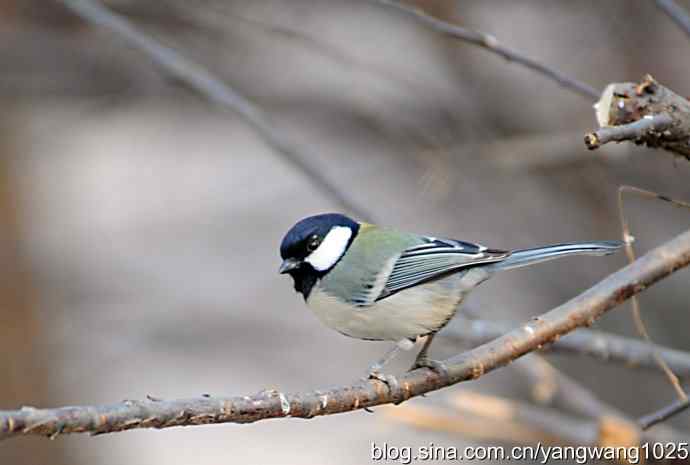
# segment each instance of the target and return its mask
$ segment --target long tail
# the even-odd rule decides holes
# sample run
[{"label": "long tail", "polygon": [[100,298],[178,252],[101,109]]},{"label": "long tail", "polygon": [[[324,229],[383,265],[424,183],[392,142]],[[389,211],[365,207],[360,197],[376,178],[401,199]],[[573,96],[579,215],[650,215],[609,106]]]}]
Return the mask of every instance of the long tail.
[{"label": "long tail", "polygon": [[505,270],[517,268],[558,258],[571,255],[594,255],[599,256],[612,254],[623,246],[623,242],[619,241],[600,241],[596,242],[567,243],[514,251],[504,260],[487,266],[492,271]]}]

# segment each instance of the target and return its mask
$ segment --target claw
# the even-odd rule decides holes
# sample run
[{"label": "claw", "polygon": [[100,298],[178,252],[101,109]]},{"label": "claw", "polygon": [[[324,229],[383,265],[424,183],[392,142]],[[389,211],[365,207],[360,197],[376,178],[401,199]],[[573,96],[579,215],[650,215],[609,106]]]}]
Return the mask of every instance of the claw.
[{"label": "claw", "polygon": [[399,382],[395,376],[391,375],[385,375],[377,371],[370,371],[366,379],[369,380],[374,379],[379,381],[385,384],[388,388],[392,399],[394,404],[397,405],[401,403],[405,400],[404,393],[401,387]]},{"label": "claw", "polygon": [[420,368],[428,368],[434,371],[441,377],[444,382],[448,382],[450,377],[448,368],[443,362],[422,357],[417,359],[410,369],[410,371]]}]

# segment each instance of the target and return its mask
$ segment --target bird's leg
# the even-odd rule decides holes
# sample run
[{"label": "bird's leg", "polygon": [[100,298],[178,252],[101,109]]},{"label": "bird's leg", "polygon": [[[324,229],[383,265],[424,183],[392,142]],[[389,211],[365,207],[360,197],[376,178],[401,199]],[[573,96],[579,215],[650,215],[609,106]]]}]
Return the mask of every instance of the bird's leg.
[{"label": "bird's leg", "polygon": [[376,378],[376,375],[380,375],[381,370],[397,355],[401,348],[396,344],[390,350],[386,352],[382,358],[371,365],[368,369],[367,373],[369,378]]},{"label": "bird's leg", "polygon": [[370,366],[367,371],[367,375],[365,379],[376,379],[386,384],[390,390],[391,396],[396,404],[401,402],[404,398],[403,393],[397,378],[391,375],[385,375],[381,373],[381,370],[399,353],[401,349],[408,350],[413,347],[413,343],[406,339],[400,341],[393,346],[389,351],[385,353],[383,357]]},{"label": "bird's leg", "polygon": [[435,335],[435,333],[428,335],[426,340],[422,348],[418,354],[410,370],[410,371],[424,367],[431,369],[439,374],[444,379],[448,379],[449,375],[448,368],[443,362],[431,359],[428,356],[428,352]]}]

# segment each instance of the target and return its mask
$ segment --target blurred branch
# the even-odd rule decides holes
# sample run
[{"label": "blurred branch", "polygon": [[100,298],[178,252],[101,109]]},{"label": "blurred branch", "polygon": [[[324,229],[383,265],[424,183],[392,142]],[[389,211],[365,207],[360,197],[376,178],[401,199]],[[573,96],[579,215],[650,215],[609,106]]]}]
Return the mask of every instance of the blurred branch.
[{"label": "blurred branch", "polygon": [[450,395],[450,404],[463,415],[469,414],[499,422],[503,421],[513,425],[517,429],[535,430],[540,432],[544,441],[553,444],[587,444],[596,437],[597,428],[593,425],[589,424],[584,427],[577,427],[573,419],[556,411],[493,395],[464,391]]},{"label": "blurred branch", "polygon": [[[611,361],[621,363],[629,367],[637,367],[654,370],[660,370],[654,355],[657,351],[680,378],[690,379],[690,353],[681,351],[623,336],[584,328],[563,337],[543,348],[544,351],[562,352],[580,355],[587,355],[607,362]],[[455,322],[438,335],[444,338],[477,345],[485,343],[503,335],[515,327],[514,323],[483,320],[469,320]]]},{"label": "blurred branch", "polygon": [[589,149],[593,150],[609,142],[631,141],[639,145],[643,144],[651,148],[662,148],[690,160],[690,101],[658,83],[652,76],[646,75],[640,84],[630,82],[609,84],[595,105],[596,114],[600,129],[585,135],[584,142]]},{"label": "blurred branch", "polygon": [[408,405],[398,408],[386,408],[385,416],[397,422],[421,429],[455,434],[471,440],[483,442],[487,441],[514,444],[531,444],[558,445],[569,444],[586,445],[595,443],[597,428],[596,422],[589,420],[582,421],[556,411],[532,406],[493,396],[463,392],[454,397],[452,401],[455,413],[446,406],[442,408],[417,405]]},{"label": "blurred branch", "polygon": [[446,360],[449,375],[445,376],[426,368],[412,371],[398,378],[403,398],[396,398],[384,383],[377,380],[362,381],[353,385],[303,393],[285,394],[275,390],[264,391],[253,396],[226,398],[206,397],[166,401],[151,400],[135,401],[99,406],[66,407],[54,409],[37,409],[28,407],[15,411],[0,411],[0,437],[34,434],[52,436],[64,433],[87,432],[99,434],[136,428],[165,427],[214,423],[248,423],[270,418],[290,417],[309,418],[316,416],[341,413],[389,403],[396,403],[467,380],[475,379],[551,342],[579,327],[590,325],[609,310],[690,263],[690,230],[649,252],[631,264],[610,276],[580,295],[493,341]]},{"label": "blurred branch", "polygon": [[603,415],[598,419],[582,419],[554,410],[495,396],[464,391],[452,396],[451,403],[457,413],[449,413],[449,409],[414,405],[385,409],[385,415],[398,422],[423,429],[458,434],[476,441],[504,442],[514,444],[573,445],[577,446],[627,448],[638,447],[647,442],[684,442],[688,436],[673,432],[661,435],[656,432],[643,432],[634,425],[630,425],[615,418]]},{"label": "blurred branch", "polygon": [[135,28],[123,17],[111,11],[96,0],[57,0],[88,22],[104,27],[121,36],[127,43],[143,52],[164,71],[195,89],[208,100],[222,108],[234,112],[243,118],[269,146],[277,152],[292,166],[303,173],[314,185],[344,208],[362,219],[371,220],[371,215],[362,207],[356,204],[310,164],[306,157],[297,150],[284,134],[278,131],[261,109],[248,99],[212,74],[205,68],[191,61],[172,49],[167,47]]},{"label": "blurred branch", "polygon": [[[640,421],[635,421],[623,412],[599,398],[595,393],[555,367],[546,359],[536,354],[520,359],[515,363],[522,373],[526,374],[531,379],[533,387],[533,396],[535,401],[544,405],[560,405],[573,413],[597,420],[601,427],[607,424],[610,434],[614,429],[619,432],[611,435],[615,437],[628,436],[629,431],[639,432],[648,428]],[[661,425],[654,431],[655,441],[669,441],[687,436],[686,432],[678,432],[667,426]]]},{"label": "blurred branch", "polygon": [[491,395],[464,391],[452,395],[451,404],[462,414],[458,416],[449,414],[447,409],[442,410],[414,405],[385,409],[385,415],[397,421],[417,427],[431,430],[462,434],[463,437],[481,441],[507,442],[517,444],[537,443],[557,445],[578,445],[622,447],[637,447],[646,442],[683,442],[688,434],[665,426],[646,433],[641,425],[629,419],[621,412],[600,400],[588,390],[556,369],[540,356],[518,359],[519,368],[537,384],[545,380],[553,381],[548,398],[537,399],[550,406],[559,403],[579,416],[572,416],[552,408],[546,408]]},{"label": "blurred branch", "polygon": [[378,3],[398,10],[416,19],[433,30],[440,33],[481,47],[500,56],[508,61],[519,64],[552,80],[561,86],[589,99],[594,100],[599,96],[599,92],[589,85],[570,77],[559,71],[506,46],[501,44],[494,36],[448,23],[428,15],[419,9],[406,5],[395,0],[374,0]]},{"label": "blurred branch", "polygon": [[[687,434],[670,429],[645,434],[637,425],[622,418],[615,412],[605,409],[594,415],[586,415],[595,421],[594,425],[570,417],[554,409],[544,408],[513,400],[477,393],[464,391],[451,396],[451,404],[462,412],[492,418],[498,421],[512,421],[532,427],[561,438],[561,442],[579,445],[589,444],[602,446],[635,447],[646,441],[658,442],[683,441]],[[579,441],[585,435],[590,437],[593,442]],[[573,427],[579,423],[581,428]],[[576,436],[571,435],[576,432]]]},{"label": "blurred branch", "polygon": [[559,405],[575,413],[592,418],[599,418],[604,415],[619,418],[623,421],[629,421],[624,419],[625,415],[620,411],[602,401],[590,390],[586,388],[556,368],[544,358],[532,353],[532,357],[519,359],[516,363],[522,373],[526,374],[532,382],[534,400],[545,405]]},{"label": "blurred branch", "polygon": [[[375,78],[396,84],[407,92],[416,93],[422,93],[430,91],[430,83],[407,73],[399,73],[387,66],[374,62],[369,62],[357,56],[342,49],[337,44],[327,42],[324,37],[317,35],[311,35],[300,29],[295,29],[276,23],[250,17],[221,9],[207,8],[203,15],[207,22],[220,21],[225,28],[229,19],[251,26],[251,31],[260,34],[264,37],[270,35],[282,43],[291,42],[303,49],[330,60],[334,63],[345,68],[369,75]],[[376,96],[369,95],[368,99]]]},{"label": "blurred branch", "polygon": [[[603,421],[603,416],[618,420],[621,425],[627,424],[629,428],[637,429],[638,425],[644,430],[656,423],[649,422],[647,427],[644,418],[635,422],[621,411],[603,401],[593,392],[555,367],[545,358],[534,353],[529,357],[521,358],[513,364],[531,383],[533,399],[539,403],[547,405],[559,405],[575,413]],[[625,363],[628,367],[639,366],[642,361],[645,368],[665,370],[658,362],[659,356],[669,360],[664,366],[670,365],[682,375],[690,375],[690,354],[658,346],[648,341],[641,341],[582,328],[545,347],[548,350],[563,350],[575,354],[589,354],[606,361],[615,360]],[[440,333],[445,337],[462,343],[481,344],[497,338],[506,333],[515,325],[510,323],[478,320],[474,314],[462,312],[468,314],[464,320],[456,317],[451,327]],[[675,434],[669,427],[661,426],[656,431],[660,434]],[[665,417],[663,410],[657,413],[661,421],[681,411],[680,409]],[[653,413],[648,418],[655,418]]]},{"label": "blurred branch", "polygon": [[685,10],[679,6],[672,0],[656,0],[657,6],[665,12],[685,33],[690,38],[690,18]]},{"label": "blurred branch", "polygon": [[646,415],[642,417],[637,421],[643,430],[646,430],[657,424],[666,420],[684,411],[690,407],[690,403],[687,398],[683,399],[679,399],[657,411]]}]

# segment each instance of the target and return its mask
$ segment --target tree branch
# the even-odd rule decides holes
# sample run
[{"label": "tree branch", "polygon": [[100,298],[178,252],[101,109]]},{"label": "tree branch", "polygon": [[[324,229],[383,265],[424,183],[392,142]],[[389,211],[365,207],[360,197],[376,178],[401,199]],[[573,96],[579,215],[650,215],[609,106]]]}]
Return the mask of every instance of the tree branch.
[{"label": "tree branch", "polygon": [[546,359],[533,353],[531,357],[518,359],[514,365],[532,381],[533,388],[532,393],[535,401],[545,405],[558,405],[574,413],[591,418],[598,418],[604,415],[620,418],[623,422],[625,416],[622,412],[599,399],[595,394],[561,371],[557,369]]},{"label": "tree branch", "polygon": [[353,385],[305,393],[285,394],[274,390],[261,392],[253,396],[223,398],[207,397],[166,401],[151,400],[126,402],[100,406],[66,407],[55,409],[37,409],[28,407],[15,411],[0,411],[0,438],[25,434],[38,434],[53,437],[62,433],[89,432],[99,434],[136,428],[165,427],[214,423],[248,423],[270,418],[293,417],[305,418],[341,413],[388,403],[399,402],[460,382],[477,378],[551,342],[579,327],[590,325],[606,312],[622,302],[690,263],[690,230],[651,251],[621,270],[611,275],[587,291],[571,300],[493,341],[447,360],[448,378],[426,368],[412,371],[399,378],[404,398],[394,398],[385,384],[377,380],[363,381]]},{"label": "tree branch", "polygon": [[[561,338],[555,342],[544,347],[542,350],[590,356],[606,362],[617,362],[629,367],[638,367],[651,370],[661,370],[654,356],[655,351],[658,351],[674,372],[682,379],[690,379],[690,353],[646,342],[636,339],[588,329],[580,329]],[[483,344],[501,336],[511,330],[516,324],[484,320],[460,319],[439,334],[442,338],[476,345]]]},{"label": "tree branch", "polygon": [[690,403],[687,398],[685,399],[677,399],[670,404],[656,411],[642,417],[638,420],[641,430],[646,430],[657,424],[662,422],[682,412],[690,407]]},{"label": "tree branch", "polygon": [[631,123],[624,124],[616,126],[605,126],[585,136],[585,143],[588,149],[593,150],[609,142],[620,142],[628,140],[632,141],[643,140],[666,130],[672,126],[673,120],[669,114],[664,113],[655,115],[647,115],[640,119]]},{"label": "tree branch", "polygon": [[[687,402],[680,401],[642,418],[635,422],[622,412],[599,399],[594,393],[556,368],[544,358],[534,353],[532,357],[519,359],[513,365],[530,378],[533,386],[532,392],[535,402],[551,405],[557,404],[579,414],[603,421],[604,417],[618,420],[619,424],[644,430],[677,414],[687,407]],[[655,356],[660,355],[680,378],[690,378],[690,353],[670,349],[647,342],[592,330],[581,328],[544,347],[545,351],[563,351],[573,354],[590,355],[605,361],[618,361],[629,367],[640,367],[664,371]],[[446,338],[464,343],[481,344],[495,339],[508,332],[515,325],[510,323],[479,320],[475,318],[460,319],[456,317],[453,325],[440,334]],[[659,436],[656,440],[662,442],[670,437],[682,437],[667,426],[659,426],[656,431]]]},{"label": "tree branch", "polygon": [[[451,406],[435,407],[416,405],[406,405],[400,408],[385,410],[385,416],[397,422],[422,429],[455,434],[481,442],[486,441],[521,445],[541,443],[547,445],[566,445],[596,447],[603,446],[628,450],[638,447],[647,442],[683,442],[687,440],[687,434],[676,432],[660,434],[656,431],[642,431],[635,425],[604,414],[597,418],[587,419],[569,415],[554,409],[540,407],[505,398],[466,391],[462,391],[450,398]],[[651,462],[659,461],[652,458]]]},{"label": "tree branch", "polygon": [[657,6],[665,12],[684,32],[690,39],[690,18],[684,9],[676,4],[673,0],[656,0]]},{"label": "tree branch", "polygon": [[556,69],[548,66],[500,43],[494,36],[445,22],[430,16],[418,9],[401,3],[395,0],[374,0],[378,3],[398,10],[416,19],[436,32],[479,46],[511,62],[517,63],[555,82],[562,87],[572,91],[592,101],[599,96],[599,91],[584,83],[568,76]]},{"label": "tree branch", "polygon": [[[603,434],[602,429],[606,425],[609,436],[618,437],[627,436],[626,432],[637,432],[638,437],[645,428],[643,423],[634,420],[617,408],[605,402],[590,390],[572,378],[556,368],[544,358],[532,353],[532,357],[518,359],[514,364],[533,381],[533,398],[538,403],[551,406],[558,405],[572,413],[596,420],[601,428],[595,428],[598,434]],[[656,442],[667,442],[678,441],[687,436],[687,432],[679,432],[666,425],[660,425],[654,431],[649,439]]]},{"label": "tree branch", "polygon": [[597,422],[593,420],[583,420],[555,411],[518,403],[512,400],[479,394],[460,393],[451,406],[406,405],[397,409],[386,409],[385,416],[398,423],[423,430],[441,432],[480,442],[492,442],[523,445],[527,444],[560,445],[569,444],[581,446],[595,444],[598,428]]},{"label": "tree branch", "polygon": [[662,148],[690,160],[690,101],[656,82],[652,76],[646,75],[640,84],[630,82],[609,84],[595,105],[596,115],[600,129],[585,135],[584,141],[588,149],[593,150],[611,141],[621,142],[627,140],[639,145],[643,144],[651,148]]},{"label": "tree branch", "polygon": [[97,0],[57,0],[85,20],[99,26],[104,27],[119,35],[131,46],[140,50],[165,72],[187,84],[212,103],[225,110],[230,110],[238,115],[255,130],[257,134],[289,164],[301,172],[319,189],[344,208],[362,219],[371,221],[372,217],[366,209],[354,202],[343,193],[329,180],[307,162],[307,158],[297,150],[284,134],[278,131],[261,109],[248,99],[212,74],[208,70],[186,58],[174,50],[165,46],[137,29],[123,17],[112,12]]}]

